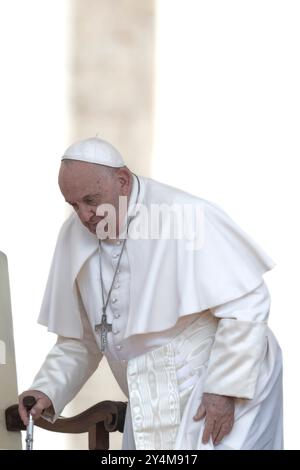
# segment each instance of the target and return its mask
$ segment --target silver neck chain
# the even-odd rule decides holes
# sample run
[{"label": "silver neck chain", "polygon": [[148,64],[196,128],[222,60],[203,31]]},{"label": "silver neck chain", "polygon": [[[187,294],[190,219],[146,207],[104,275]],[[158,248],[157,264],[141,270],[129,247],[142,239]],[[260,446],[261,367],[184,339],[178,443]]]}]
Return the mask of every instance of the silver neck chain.
[{"label": "silver neck chain", "polygon": [[[115,269],[113,277],[107,296],[106,300],[105,302],[104,293],[104,286],[102,269],[101,254],[101,241],[99,238],[99,245],[98,249],[99,257],[99,264],[100,278],[102,297],[102,316],[106,315],[106,311],[111,295],[116,276],[117,275],[121,260],[125,248],[126,240],[127,242],[128,230],[129,226],[134,217],[130,216],[129,215],[127,222],[126,236],[122,242],[122,246],[117,265]],[[138,186],[138,191],[135,204],[137,204],[140,192],[140,183],[139,178],[135,175],[133,175],[137,178]]]}]

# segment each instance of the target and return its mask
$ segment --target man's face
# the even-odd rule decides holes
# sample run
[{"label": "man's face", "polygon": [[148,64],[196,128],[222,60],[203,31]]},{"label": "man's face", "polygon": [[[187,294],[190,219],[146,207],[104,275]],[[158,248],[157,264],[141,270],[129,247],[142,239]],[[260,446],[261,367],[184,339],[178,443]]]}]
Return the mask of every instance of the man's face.
[{"label": "man's face", "polygon": [[[131,186],[130,173],[128,169],[113,170],[104,166],[90,163],[75,161],[62,162],[59,174],[59,187],[65,199],[74,209],[84,226],[88,228],[91,233],[96,234],[96,228],[98,223],[104,216],[101,217],[96,215],[97,207],[102,204],[111,204],[115,209],[118,216],[119,204],[119,196],[128,196],[130,192]],[[117,234],[119,229],[119,222],[117,217]]]}]

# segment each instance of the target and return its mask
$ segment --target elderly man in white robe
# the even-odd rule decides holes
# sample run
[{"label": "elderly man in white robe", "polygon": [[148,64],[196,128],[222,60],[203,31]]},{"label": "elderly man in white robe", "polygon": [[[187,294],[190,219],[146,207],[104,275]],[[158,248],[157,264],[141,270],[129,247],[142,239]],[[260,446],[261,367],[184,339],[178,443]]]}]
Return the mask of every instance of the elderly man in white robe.
[{"label": "elderly man in white robe", "polygon": [[[275,264],[252,239],[216,204],[147,178],[135,175],[126,167],[120,154],[112,145],[96,137],[72,144],[63,155],[59,175],[59,185],[64,198],[75,210],[63,225],[59,235],[39,318],[39,322],[58,335],[57,341],[28,390],[20,395],[19,413],[26,425],[28,418],[22,402],[25,395],[34,395],[37,401],[31,412],[35,420],[41,416],[54,421],[94,372],[104,354],[119,385],[128,398],[122,449],[184,449],[188,450],[251,449],[283,449],[282,412],[282,363],[280,347],[267,325],[271,299],[262,275]],[[145,222],[142,217],[143,209],[150,213],[153,205],[174,206],[181,207],[201,207],[203,218],[191,224],[196,231],[200,224],[204,234],[201,246],[191,250],[190,241],[179,237],[156,237],[136,235]],[[111,206],[117,213],[115,234],[106,229],[111,225],[107,210]],[[161,225],[170,224],[170,217],[164,217]],[[127,202],[120,210],[125,197]]]}]

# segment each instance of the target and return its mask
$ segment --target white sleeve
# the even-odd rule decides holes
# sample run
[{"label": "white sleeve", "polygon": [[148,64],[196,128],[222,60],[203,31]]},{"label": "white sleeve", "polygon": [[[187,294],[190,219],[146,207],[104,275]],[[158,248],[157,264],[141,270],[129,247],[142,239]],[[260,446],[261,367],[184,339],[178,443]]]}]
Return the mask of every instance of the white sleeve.
[{"label": "white sleeve", "polygon": [[270,296],[266,285],[263,280],[258,287],[249,293],[239,298],[210,309],[212,314],[219,319],[218,325],[213,346],[210,355],[204,388],[204,392],[249,399],[254,397],[256,384],[260,369],[261,363],[267,343],[267,321],[270,308]]},{"label": "white sleeve", "polygon": [[52,401],[54,410],[54,414],[44,412],[43,417],[54,422],[59,416],[64,408],[75,396],[97,368],[103,356],[97,344],[90,324],[82,305],[81,316],[84,334],[82,339],[74,339],[59,336],[56,343],[47,356],[42,366],[30,387],[31,390],[38,390],[46,394]]}]

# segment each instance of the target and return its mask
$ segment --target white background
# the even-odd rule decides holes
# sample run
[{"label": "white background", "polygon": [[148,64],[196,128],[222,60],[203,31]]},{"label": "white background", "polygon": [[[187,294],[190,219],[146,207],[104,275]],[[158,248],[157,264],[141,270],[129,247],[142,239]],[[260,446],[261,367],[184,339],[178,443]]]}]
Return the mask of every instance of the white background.
[{"label": "white background", "polygon": [[[270,325],[278,338],[284,352],[285,390],[285,448],[299,449],[298,434],[299,409],[298,405],[299,307],[299,247],[300,233],[298,202],[300,198],[298,166],[299,155],[300,71],[300,1],[253,0],[243,1],[157,0],[155,95],[155,126],[152,176],[217,203],[259,243],[277,264],[276,268],[265,276],[272,298]],[[20,391],[28,386],[55,338],[35,323],[43,293],[58,230],[67,212],[57,186],[59,157],[67,144],[70,118],[68,114],[68,49],[70,2],[62,0],[0,0],[0,49],[1,64],[0,109],[1,140],[0,155],[0,249],[7,254],[9,261],[19,385]],[[63,446],[61,441],[50,441],[49,448]]]}]

